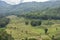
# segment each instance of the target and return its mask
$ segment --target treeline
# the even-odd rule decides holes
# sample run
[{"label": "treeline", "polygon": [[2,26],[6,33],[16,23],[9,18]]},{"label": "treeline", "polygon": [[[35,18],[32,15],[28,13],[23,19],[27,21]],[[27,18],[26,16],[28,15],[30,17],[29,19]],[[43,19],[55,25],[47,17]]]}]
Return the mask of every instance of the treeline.
[{"label": "treeline", "polygon": [[51,19],[58,20],[59,19],[60,21],[60,16],[53,16],[49,15],[37,16],[36,16],[29,15],[25,16],[25,18],[32,19],[37,19],[46,20],[50,19],[51,21]]},{"label": "treeline", "polygon": [[37,19],[46,20],[51,19],[49,20],[53,19],[56,20],[60,20],[60,10],[59,12],[60,8],[60,7],[55,7],[57,8],[46,8],[45,10],[39,11],[32,11],[28,13],[22,15],[18,15],[18,17],[24,17],[30,19]]},{"label": "treeline", "polygon": [[25,25],[29,25],[30,23],[30,25],[35,27],[36,26],[40,26],[42,23],[42,21],[38,20],[31,20],[33,21],[28,22],[30,21],[25,21]]},{"label": "treeline", "polygon": [[30,19],[35,19],[48,20],[49,19],[60,20],[60,10],[59,12],[60,8],[60,7],[55,7],[57,8],[47,8],[43,10],[40,11],[40,10],[31,11],[27,12],[19,13],[20,12],[14,13],[15,12],[6,13],[4,14],[0,13],[0,18],[11,15],[17,15],[19,17],[24,17]]}]

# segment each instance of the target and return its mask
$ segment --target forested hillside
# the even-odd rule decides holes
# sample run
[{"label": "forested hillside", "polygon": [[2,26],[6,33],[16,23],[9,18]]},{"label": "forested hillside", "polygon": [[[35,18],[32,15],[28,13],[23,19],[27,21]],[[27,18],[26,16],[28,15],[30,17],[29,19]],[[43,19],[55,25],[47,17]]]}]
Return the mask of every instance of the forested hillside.
[{"label": "forested hillside", "polygon": [[[46,8],[45,10],[39,11],[33,11],[29,12],[24,15],[20,15],[21,16],[25,17],[31,19],[29,18],[34,19],[41,19],[45,20],[52,19],[56,19],[54,20],[60,19],[60,10],[59,12],[60,8],[60,7],[55,7],[57,8]],[[18,16],[19,16],[19,15],[18,15]]]},{"label": "forested hillside", "polygon": [[46,9],[47,7],[52,8],[59,7],[60,5],[60,1],[53,1],[41,2],[33,2],[35,1],[31,2],[21,3],[17,5],[10,5],[3,1],[0,1],[0,14],[10,14],[8,15],[15,14],[19,14],[17,15],[21,14],[19,15],[24,14],[25,14],[32,11],[40,11]]}]

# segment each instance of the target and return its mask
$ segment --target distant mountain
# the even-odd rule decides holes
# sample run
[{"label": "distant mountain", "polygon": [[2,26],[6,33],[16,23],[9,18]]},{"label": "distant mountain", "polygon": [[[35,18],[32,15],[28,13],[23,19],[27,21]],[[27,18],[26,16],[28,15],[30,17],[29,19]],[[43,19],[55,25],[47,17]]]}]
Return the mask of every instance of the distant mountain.
[{"label": "distant mountain", "polygon": [[3,13],[9,12],[8,11],[8,10],[10,6],[10,5],[3,1],[0,1],[0,14]]},{"label": "distant mountain", "polygon": [[[31,12],[28,14],[22,16],[29,19],[37,19],[46,20],[50,19],[51,21],[51,19],[58,20],[59,19],[60,21],[60,7],[55,7],[57,8],[48,8],[40,12],[41,11],[35,12]],[[20,16],[19,14],[18,17]],[[32,14],[33,14],[33,15],[32,16]]]},{"label": "distant mountain", "polygon": [[60,1],[60,0],[49,0],[52,1]]},{"label": "distant mountain", "polygon": [[19,4],[14,6],[15,8],[12,10],[10,11],[13,11],[15,13],[20,13],[20,14],[24,12],[24,13],[34,11],[38,11],[43,10],[47,8],[54,8],[60,6],[60,1],[50,1],[46,2],[28,2]]},{"label": "distant mountain", "polygon": [[23,14],[29,12],[35,11],[39,11],[43,10],[47,8],[54,8],[60,6],[60,1],[54,1],[42,2],[29,2],[21,3],[17,5],[10,5],[2,1],[0,1],[0,6],[1,4],[0,9],[0,14],[3,13],[16,14]]},{"label": "distant mountain", "polygon": [[3,6],[7,6],[8,4],[6,2],[2,1],[0,1],[0,7]]}]

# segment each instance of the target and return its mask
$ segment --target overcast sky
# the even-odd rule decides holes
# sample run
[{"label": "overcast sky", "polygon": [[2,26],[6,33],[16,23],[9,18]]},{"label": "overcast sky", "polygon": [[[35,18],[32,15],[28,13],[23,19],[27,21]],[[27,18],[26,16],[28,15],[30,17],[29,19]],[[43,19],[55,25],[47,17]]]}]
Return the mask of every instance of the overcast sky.
[{"label": "overcast sky", "polygon": [[[7,2],[9,4],[15,5],[13,4],[19,4],[21,2],[30,2],[34,1],[39,2],[51,1],[57,1],[55,0],[1,0]],[[59,1],[60,0],[58,0],[58,1]]]},{"label": "overcast sky", "polygon": [[47,0],[1,0],[13,5],[14,4],[19,4],[21,2],[32,2],[30,1],[42,2],[49,1]]}]

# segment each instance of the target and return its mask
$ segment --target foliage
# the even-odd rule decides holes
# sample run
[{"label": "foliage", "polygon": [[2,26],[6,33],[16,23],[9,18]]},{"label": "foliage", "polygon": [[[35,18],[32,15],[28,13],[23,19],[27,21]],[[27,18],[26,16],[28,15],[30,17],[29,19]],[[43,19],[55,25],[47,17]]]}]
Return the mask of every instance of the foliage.
[{"label": "foliage", "polygon": [[[43,38],[43,40],[50,40],[51,38],[50,38],[52,35],[55,35],[56,33],[60,32],[60,20],[49,20],[49,22],[51,22],[54,23],[54,25],[53,24],[51,26],[48,26],[48,25],[43,25],[44,24],[44,22],[47,22],[48,23],[48,20],[42,20],[42,25],[41,26],[39,25],[39,26],[33,27],[31,26],[31,24],[28,25],[25,25],[25,21],[27,21],[27,19],[24,18],[20,18],[16,16],[8,16],[8,18],[10,18],[10,23],[7,25],[7,29],[6,29],[7,32],[10,33],[10,32],[13,32],[11,34],[14,37],[15,40],[23,39],[24,40],[26,36],[27,38],[31,38],[31,37],[37,38],[37,39],[41,37],[41,40]],[[45,29],[47,27],[48,28],[48,31],[47,31],[48,32],[48,35],[45,35]],[[30,19],[28,20],[31,23],[31,21],[34,21],[34,22],[37,21],[38,22],[38,21],[41,21],[41,20],[37,20],[35,19],[35,20],[31,20]],[[56,30],[56,28],[59,28]],[[14,29],[16,27],[16,29]],[[50,35],[48,36],[48,35]],[[49,37],[49,36],[51,36]],[[58,38],[58,37],[56,36]],[[47,36],[47,37],[46,37]]]},{"label": "foliage", "polygon": [[27,21],[25,21],[25,24],[28,25],[30,23]]},{"label": "foliage", "polygon": [[31,21],[31,23],[29,23],[33,26],[40,26],[41,25],[41,21]]},{"label": "foliage", "polygon": [[45,32],[46,35],[48,31],[48,30],[46,27]]},{"label": "foliage", "polygon": [[60,21],[60,10],[59,12],[60,8],[60,7],[55,7],[57,8],[46,8],[45,10],[39,11],[34,11],[30,12],[23,16],[26,18],[31,19],[35,19],[48,20],[53,20],[51,19],[58,20],[59,19]]},{"label": "foliage", "polygon": [[8,33],[3,29],[0,29],[0,40],[14,40],[14,39],[10,34],[6,34]]},{"label": "foliage", "polygon": [[7,18],[0,18],[0,27],[4,27],[8,24],[10,20]]}]

